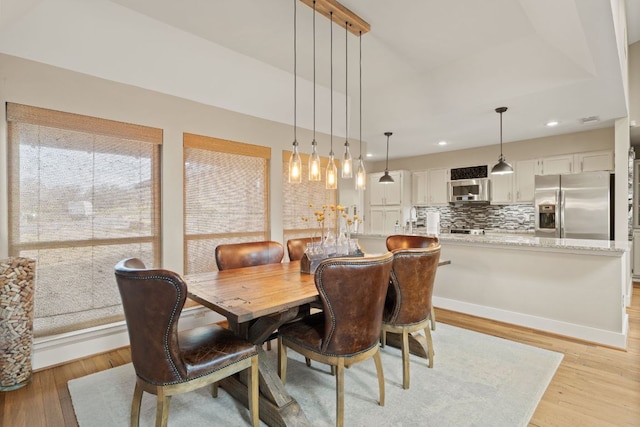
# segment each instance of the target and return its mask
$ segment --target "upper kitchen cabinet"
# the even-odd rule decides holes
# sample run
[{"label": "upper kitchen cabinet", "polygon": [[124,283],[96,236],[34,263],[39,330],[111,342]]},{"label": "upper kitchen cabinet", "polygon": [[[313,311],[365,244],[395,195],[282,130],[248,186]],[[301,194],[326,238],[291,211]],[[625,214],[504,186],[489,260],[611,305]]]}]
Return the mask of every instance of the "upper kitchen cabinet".
[{"label": "upper kitchen cabinet", "polygon": [[412,172],[412,188],[411,186],[412,196],[411,201],[413,205],[448,205],[448,199],[447,186],[450,175],[450,170],[444,168],[440,169],[431,169],[424,171]]},{"label": "upper kitchen cabinet", "polygon": [[502,175],[491,175],[491,204],[509,204],[513,202],[514,174],[506,174]]},{"label": "upper kitchen cabinet", "polygon": [[448,182],[450,178],[450,169],[442,168],[444,169],[430,169],[427,171],[428,189],[428,205],[447,205],[449,201],[448,194]]},{"label": "upper kitchen cabinet", "polygon": [[412,179],[411,192],[412,195],[411,200],[412,205],[428,205],[428,184],[427,171],[416,171],[411,174]]},{"label": "upper kitchen cabinet", "polygon": [[579,153],[574,155],[574,169],[576,173],[582,172],[601,171],[614,171],[614,156],[612,151],[597,151],[595,152],[591,152]]},{"label": "upper kitchen cabinet", "polygon": [[538,170],[538,160],[524,160],[515,162],[514,172],[514,201],[517,203],[533,203],[535,190],[535,176]]},{"label": "upper kitchen cabinet", "polygon": [[541,175],[568,174],[573,173],[574,154],[568,154],[567,155],[563,155],[538,159],[538,174]]},{"label": "upper kitchen cabinet", "polygon": [[369,204],[372,206],[384,206],[410,204],[410,188],[409,173],[406,171],[389,171],[389,175],[393,178],[394,183],[380,183],[379,180],[383,173],[373,173],[369,174]]}]

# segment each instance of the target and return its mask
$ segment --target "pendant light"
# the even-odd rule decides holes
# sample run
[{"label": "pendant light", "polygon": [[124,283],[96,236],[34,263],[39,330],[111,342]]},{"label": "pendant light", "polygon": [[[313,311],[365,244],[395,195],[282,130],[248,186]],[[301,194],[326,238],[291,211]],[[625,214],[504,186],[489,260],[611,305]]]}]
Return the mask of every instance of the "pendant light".
[{"label": "pendant light", "polygon": [[510,164],[506,162],[502,152],[502,114],[507,111],[507,107],[499,107],[494,110],[500,114],[500,154],[499,159],[497,164],[492,167],[491,174],[497,175],[510,174],[514,172],[513,168]]},{"label": "pendant light", "polygon": [[387,136],[387,145],[386,162],[385,171],[383,176],[379,179],[379,183],[389,184],[390,183],[394,183],[394,182],[393,178],[389,175],[388,168],[388,162],[389,142],[389,138],[392,134],[392,132],[386,132],[383,134]]},{"label": "pendant light", "polygon": [[293,42],[294,50],[294,91],[293,89],[294,97],[294,133],[293,150],[289,159],[289,175],[288,177],[289,183],[294,183],[298,184],[301,183],[302,173],[301,157],[298,151],[297,130],[297,16],[296,5],[298,0],[293,0],[294,6],[294,20],[293,24],[294,32],[294,44]]},{"label": "pendant light", "polygon": [[337,189],[337,169],[335,162],[333,148],[333,11],[330,14],[330,150],[329,161],[326,170],[326,189]]},{"label": "pendant light", "polygon": [[309,181],[321,181],[320,164],[320,157],[317,152],[316,129],[316,24],[316,1],[314,0],[313,3],[313,130],[312,151],[309,157]]},{"label": "pendant light", "polygon": [[361,46],[362,37],[362,33],[360,30],[359,39],[359,110],[360,114],[359,125],[359,138],[360,152],[358,162],[358,169],[356,174],[355,185],[355,190],[366,190],[366,172],[362,156],[362,51]]},{"label": "pendant light", "polygon": [[353,162],[349,147],[348,134],[348,96],[347,98],[348,90],[348,42],[347,44],[349,23],[345,21],[345,141],[344,145],[345,149],[342,165],[342,170],[341,174],[342,178],[352,178],[353,174]]}]

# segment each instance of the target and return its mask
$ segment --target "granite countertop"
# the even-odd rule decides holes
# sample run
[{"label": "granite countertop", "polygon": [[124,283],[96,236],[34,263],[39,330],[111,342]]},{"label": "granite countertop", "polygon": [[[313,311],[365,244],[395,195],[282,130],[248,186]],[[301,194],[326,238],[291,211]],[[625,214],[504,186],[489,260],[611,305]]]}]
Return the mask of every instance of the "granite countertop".
[{"label": "granite countertop", "polygon": [[[606,255],[620,255],[630,250],[630,245],[628,241],[613,241],[582,239],[559,239],[553,238],[535,237],[533,233],[527,232],[508,232],[488,231],[483,235],[454,234],[444,233],[439,235],[440,241],[444,243],[481,245],[491,245],[510,246],[515,248],[543,250],[552,250],[585,252],[595,252]],[[385,237],[387,236],[366,234],[361,237]]]}]

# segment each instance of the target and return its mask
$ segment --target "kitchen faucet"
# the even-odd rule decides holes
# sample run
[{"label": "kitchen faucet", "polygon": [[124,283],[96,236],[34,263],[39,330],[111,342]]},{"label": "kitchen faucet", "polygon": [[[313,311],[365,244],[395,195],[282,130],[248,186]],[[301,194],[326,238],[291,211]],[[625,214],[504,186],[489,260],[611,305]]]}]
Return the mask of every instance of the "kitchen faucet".
[{"label": "kitchen faucet", "polygon": [[409,214],[409,234],[413,234],[413,229],[414,217],[417,222],[417,209],[415,206],[411,206]]}]

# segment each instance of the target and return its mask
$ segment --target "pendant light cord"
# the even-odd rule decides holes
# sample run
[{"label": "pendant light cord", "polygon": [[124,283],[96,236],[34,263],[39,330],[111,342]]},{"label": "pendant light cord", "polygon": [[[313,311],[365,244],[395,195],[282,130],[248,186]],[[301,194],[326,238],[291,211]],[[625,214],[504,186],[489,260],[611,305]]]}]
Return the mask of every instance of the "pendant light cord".
[{"label": "pendant light cord", "polygon": [[330,12],[330,90],[330,102],[331,106],[330,111],[330,156],[333,156],[333,94],[333,12]]},{"label": "pendant light cord", "polygon": [[316,144],[316,82],[316,21],[316,1],[314,0],[313,3],[313,83],[314,81],[313,88],[313,143]]},{"label": "pendant light cord", "polygon": [[345,23],[345,139],[345,143],[348,147],[348,44],[348,28],[349,24],[347,20]]},{"label": "pendant light cord", "polygon": [[501,148],[500,154],[502,160],[503,157],[503,152],[502,148],[503,142],[503,132],[502,117],[503,113],[501,110],[500,115],[500,150]]},{"label": "pendant light cord", "polygon": [[362,160],[362,48],[361,44],[362,38],[362,30],[359,33],[359,93],[359,106],[360,112],[359,129],[360,151],[359,159]]},{"label": "pendant light cord", "polygon": [[388,134],[387,137],[387,143],[386,158],[385,171],[389,172],[388,171],[388,160],[389,144],[389,140],[390,134]]},{"label": "pendant light cord", "polygon": [[294,143],[297,144],[297,36],[296,38],[297,32],[297,0],[293,0],[294,4],[294,58]]}]

